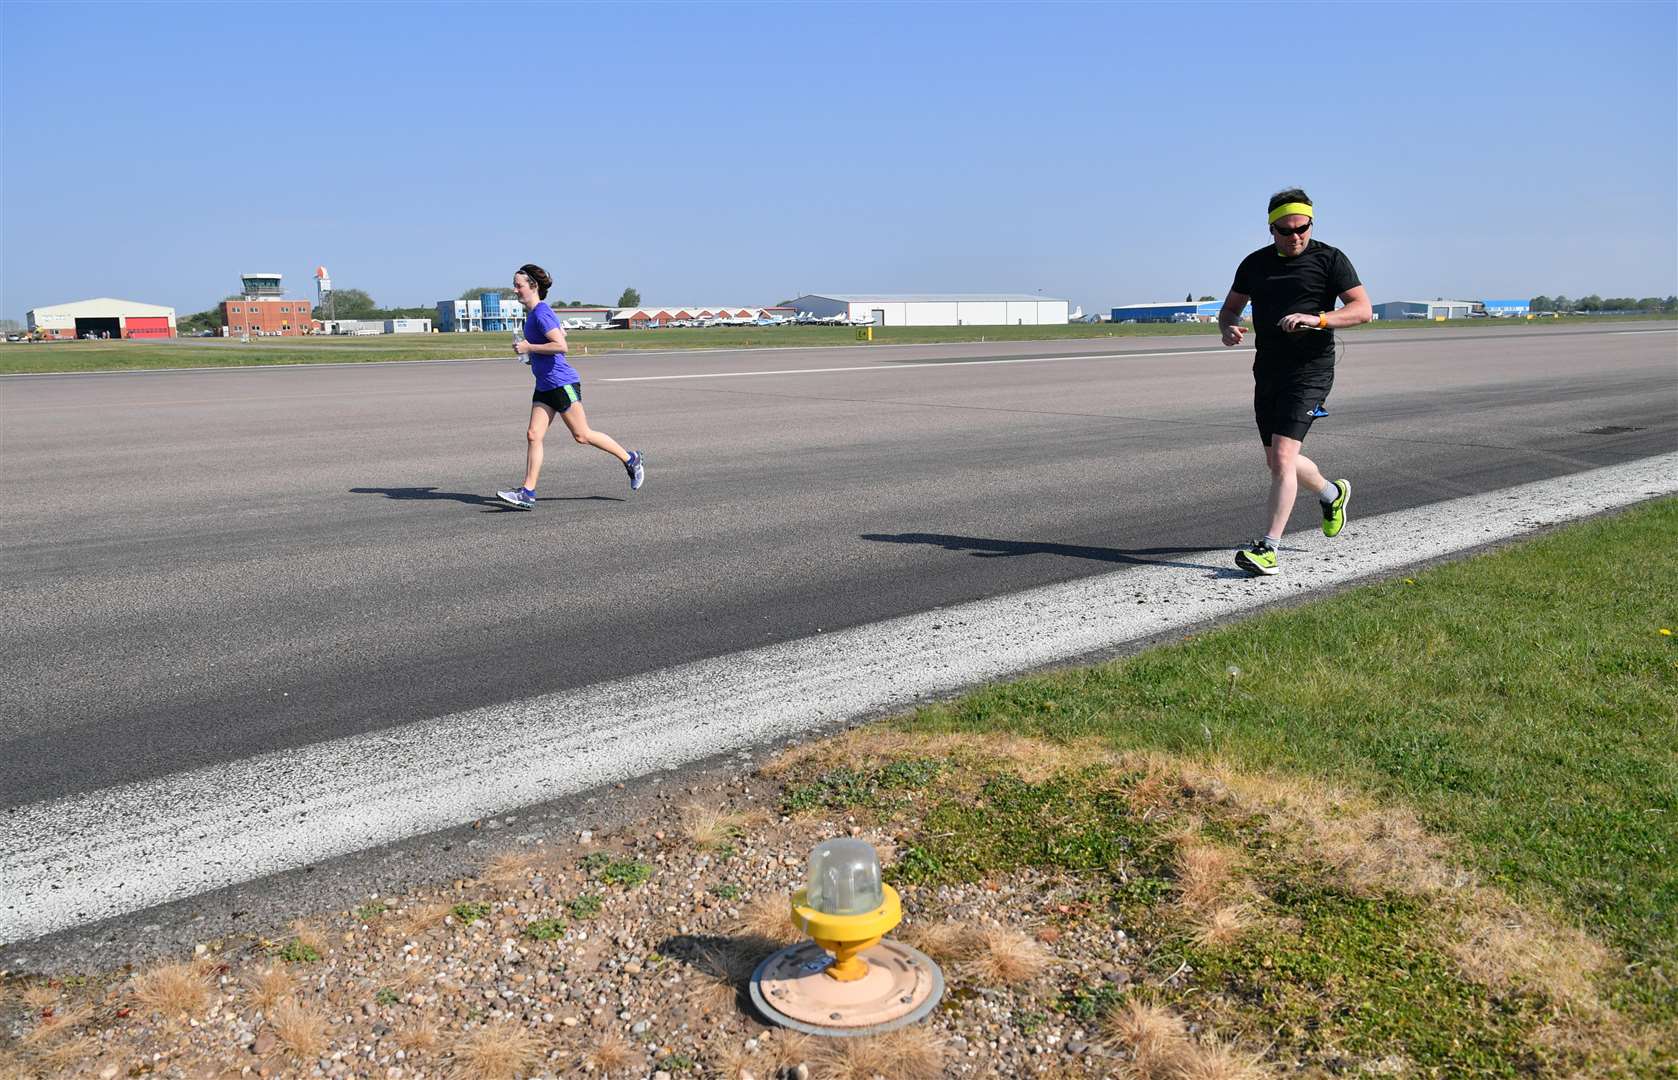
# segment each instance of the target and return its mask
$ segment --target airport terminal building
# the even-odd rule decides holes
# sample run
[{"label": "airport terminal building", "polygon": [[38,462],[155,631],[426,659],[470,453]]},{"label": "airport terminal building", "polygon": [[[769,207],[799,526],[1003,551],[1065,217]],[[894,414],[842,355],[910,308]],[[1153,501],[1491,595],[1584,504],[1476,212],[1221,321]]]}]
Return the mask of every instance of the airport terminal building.
[{"label": "airport terminal building", "polygon": [[171,338],[177,335],[175,308],[110,298],[98,298],[37,308],[25,313],[29,331],[50,339],[109,338]]},{"label": "airport terminal building", "polygon": [[1031,294],[806,294],[786,303],[797,311],[821,317],[841,315],[854,319],[871,319],[874,326],[1064,325],[1068,322],[1068,301]]}]

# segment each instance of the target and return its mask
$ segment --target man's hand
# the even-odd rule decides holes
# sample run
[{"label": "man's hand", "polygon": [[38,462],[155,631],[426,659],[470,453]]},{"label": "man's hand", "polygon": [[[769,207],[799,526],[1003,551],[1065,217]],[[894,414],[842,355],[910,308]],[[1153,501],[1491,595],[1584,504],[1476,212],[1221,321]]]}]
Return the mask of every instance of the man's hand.
[{"label": "man's hand", "polygon": [[1244,327],[1237,325],[1225,325],[1221,327],[1222,333],[1222,342],[1224,346],[1229,347],[1236,346],[1242,343],[1246,331]]},{"label": "man's hand", "polygon": [[1291,333],[1309,330],[1320,329],[1319,324],[1320,315],[1301,313],[1292,313],[1283,317],[1278,324],[1283,331]]}]

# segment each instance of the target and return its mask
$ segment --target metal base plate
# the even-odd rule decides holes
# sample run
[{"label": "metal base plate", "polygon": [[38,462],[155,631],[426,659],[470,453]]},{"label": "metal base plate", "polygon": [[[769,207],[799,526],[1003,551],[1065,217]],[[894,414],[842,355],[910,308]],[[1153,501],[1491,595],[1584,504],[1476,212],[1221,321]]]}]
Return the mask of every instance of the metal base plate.
[{"label": "metal base plate", "polygon": [[818,1036],[861,1036],[881,1033],[905,1026],[927,1016],[942,997],[945,979],[932,959],[910,946],[888,938],[860,954],[869,966],[869,973],[862,979],[842,983],[823,974],[832,961],[831,955],[810,940],[778,951],[760,963],[750,981],[750,997],[765,1018],[778,1025]]}]

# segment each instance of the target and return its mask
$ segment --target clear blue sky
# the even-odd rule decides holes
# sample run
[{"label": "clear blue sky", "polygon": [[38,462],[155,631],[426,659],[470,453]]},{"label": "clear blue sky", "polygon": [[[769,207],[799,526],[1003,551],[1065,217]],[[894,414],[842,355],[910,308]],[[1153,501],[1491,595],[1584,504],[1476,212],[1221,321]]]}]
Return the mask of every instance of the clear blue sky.
[{"label": "clear blue sky", "polygon": [[429,304],[537,261],[554,273],[558,297],[613,302],[627,284],[655,303],[769,303],[804,292],[1042,291],[1096,310],[1124,302],[1224,293],[1241,256],[1265,243],[1264,202],[1271,190],[1301,184],[1317,199],[1320,240],[1345,248],[1375,298],[1678,294],[1678,6],[1670,2],[1569,4],[843,5],[44,4],[9,0],[0,7],[4,120],[0,317],[20,319],[29,307],[105,295],[201,311],[236,289],[241,270],[282,271],[291,295],[311,297],[315,264],[388,306]]}]

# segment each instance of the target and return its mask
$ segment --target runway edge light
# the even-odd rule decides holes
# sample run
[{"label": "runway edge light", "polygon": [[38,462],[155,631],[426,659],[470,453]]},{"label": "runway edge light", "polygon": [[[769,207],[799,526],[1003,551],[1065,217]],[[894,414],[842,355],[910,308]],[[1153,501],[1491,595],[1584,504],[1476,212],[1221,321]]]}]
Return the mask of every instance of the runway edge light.
[{"label": "runway edge light", "polygon": [[876,1034],[908,1025],[928,1015],[942,997],[945,978],[932,959],[912,947],[885,937],[902,919],[898,893],[882,881],[878,855],[862,840],[841,837],[823,841],[810,853],[808,885],[791,895],[792,922],[812,939],[777,951],[757,966],[750,983],[750,996],[765,1018],[778,1025],[814,1035],[844,1037]]}]

